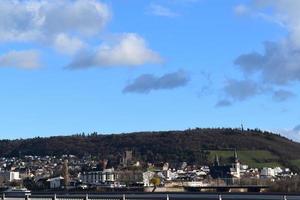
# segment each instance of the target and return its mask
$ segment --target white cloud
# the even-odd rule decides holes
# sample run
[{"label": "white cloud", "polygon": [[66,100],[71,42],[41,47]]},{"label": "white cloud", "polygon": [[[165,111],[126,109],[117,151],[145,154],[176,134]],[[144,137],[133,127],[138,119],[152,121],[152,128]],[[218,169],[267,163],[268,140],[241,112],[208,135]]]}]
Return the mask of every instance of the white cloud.
[{"label": "white cloud", "polygon": [[49,33],[53,33],[55,34],[63,32],[75,32],[79,34],[89,35],[93,35],[99,33],[103,28],[105,26],[111,15],[110,11],[106,5],[95,0],[79,0],[73,1],[67,0],[63,1],[59,1],[48,1],[48,5],[45,9],[44,16],[44,30]]},{"label": "white cloud", "polygon": [[264,42],[265,51],[264,53],[252,52],[240,55],[235,61],[235,62],[247,75],[257,73],[262,77],[263,82],[279,85],[286,84],[295,81],[300,81],[300,15],[300,1],[288,0],[253,0],[253,3],[249,5],[252,13],[264,20],[278,24],[287,30],[288,34],[281,40],[276,42]]},{"label": "white cloud", "polygon": [[63,1],[57,0],[1,0],[0,7],[0,42],[13,42],[46,43],[59,48],[60,52],[67,50],[63,53],[73,53],[83,46],[83,39],[99,34],[103,29],[111,17],[111,12],[107,5],[96,0],[65,0]]},{"label": "white cloud", "polygon": [[[72,67],[107,66],[135,66],[150,63],[160,63],[162,60],[158,53],[148,48],[147,44],[144,39],[136,34],[124,34],[119,37],[117,42],[113,43],[104,43],[94,51],[90,41],[95,37],[99,36],[110,19],[112,15],[111,11],[107,5],[97,0],[1,0],[0,7],[0,43],[10,42],[17,43],[26,43],[34,45],[39,44],[52,47],[59,52],[63,54],[78,55],[71,64]],[[11,64],[30,68],[35,66],[36,57],[31,54],[24,64],[5,61],[5,65]],[[29,58],[34,59],[30,65]],[[79,50],[82,54],[78,54]]]},{"label": "white cloud", "polygon": [[106,5],[95,0],[77,0],[73,1],[69,0],[62,1],[54,0],[32,0],[28,1],[16,0],[13,1],[9,0],[1,0],[0,9],[0,40],[5,41],[29,41],[43,39],[63,33],[67,33],[87,35],[96,34],[100,32],[110,18],[111,14],[110,11]]},{"label": "white cloud", "polygon": [[86,45],[84,42],[79,39],[75,37],[71,37],[65,34],[60,34],[56,36],[54,40],[54,46],[57,50],[58,51],[62,53],[70,54],[74,54],[78,52],[79,50],[83,49]]},{"label": "white cloud", "polygon": [[[292,43],[298,47],[300,47],[300,11],[299,13],[300,5],[300,1],[296,0],[255,0],[254,2],[256,6],[255,8],[261,9],[258,11],[264,14],[264,16],[268,16],[267,18],[271,19],[275,22],[277,22],[283,25],[289,32],[290,33],[288,37],[292,42]],[[264,10],[266,8],[272,8],[274,12],[268,12]]]},{"label": "white cloud", "polygon": [[141,65],[149,63],[161,63],[162,59],[159,54],[152,50],[148,48],[147,44],[143,38],[136,34],[130,33],[121,35],[118,39],[118,42],[115,44],[104,44],[99,47],[95,52],[82,54],[81,56],[77,57],[73,60],[69,66],[71,68],[83,68],[95,66],[103,67],[104,66],[134,66]]},{"label": "white cloud", "polygon": [[300,48],[300,11],[299,13],[300,5],[300,1],[296,0],[253,0],[249,5],[245,5],[241,4],[236,6],[234,9],[235,12],[240,12],[245,13],[245,11],[253,16],[260,18],[266,21],[275,23],[281,26],[286,29],[289,33],[286,39],[290,41],[295,47]]},{"label": "white cloud", "polygon": [[33,50],[28,50],[24,51],[11,51],[5,54],[1,55],[0,56],[0,67],[13,67],[27,69],[34,69],[40,67],[40,63],[39,54],[37,51]]},{"label": "white cloud", "polygon": [[[272,95],[273,100],[281,102],[291,98],[296,95],[291,91],[280,89],[282,86],[286,86],[300,82],[300,1],[292,0],[252,0],[252,2],[246,5],[237,5],[234,10],[235,13],[242,14],[248,14],[255,17],[260,20],[264,20],[268,22],[274,23],[287,30],[287,34],[280,40],[271,42],[266,40],[264,43],[264,52],[253,51],[239,55],[234,62],[241,70],[246,78],[242,81],[251,87],[241,88],[247,86],[238,82],[232,82],[224,88],[226,93],[233,98],[238,100],[242,100],[247,97],[253,96],[267,92]],[[242,92],[244,89],[252,91],[246,95]],[[255,85],[251,84],[249,85],[249,81],[255,83]],[[269,88],[266,91],[265,88]]]},{"label": "white cloud", "polygon": [[35,39],[40,36],[40,32],[39,7],[41,6],[36,6],[36,3],[31,2],[27,1],[16,1],[2,0],[0,6],[0,41],[26,41]]},{"label": "white cloud", "polygon": [[178,16],[178,14],[174,12],[170,9],[161,5],[157,4],[151,4],[149,8],[149,11],[148,12],[153,15],[167,17],[174,17]]}]

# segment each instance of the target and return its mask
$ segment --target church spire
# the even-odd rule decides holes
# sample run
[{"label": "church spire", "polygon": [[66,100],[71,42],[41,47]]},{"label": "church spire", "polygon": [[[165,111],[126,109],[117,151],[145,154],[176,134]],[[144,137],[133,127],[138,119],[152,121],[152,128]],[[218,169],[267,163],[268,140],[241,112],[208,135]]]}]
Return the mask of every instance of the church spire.
[{"label": "church spire", "polygon": [[238,155],[236,150],[235,148],[234,155],[234,160],[235,162],[239,162]]},{"label": "church spire", "polygon": [[217,154],[215,156],[214,166],[219,166],[220,165],[219,160],[219,158]]}]

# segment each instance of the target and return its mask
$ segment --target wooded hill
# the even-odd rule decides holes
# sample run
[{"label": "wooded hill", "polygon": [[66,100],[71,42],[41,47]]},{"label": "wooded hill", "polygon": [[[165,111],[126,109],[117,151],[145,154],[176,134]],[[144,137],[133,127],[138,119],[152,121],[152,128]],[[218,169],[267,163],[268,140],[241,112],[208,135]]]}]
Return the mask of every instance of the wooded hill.
[{"label": "wooded hill", "polygon": [[[216,153],[222,154],[225,150],[236,149],[243,154],[246,152],[241,160],[251,165],[269,163],[278,164],[296,169],[300,161],[300,143],[295,142],[279,135],[257,130],[244,130],[224,128],[214,129],[201,129],[197,128],[183,131],[142,132],[122,134],[114,134],[106,135],[94,133],[89,135],[81,134],[70,136],[63,136],[44,138],[39,137],[31,139],[5,140],[0,140],[0,156],[5,157],[9,157],[23,155],[55,155],[72,154],[80,157],[90,155],[102,159],[104,158],[109,159],[112,164],[117,164],[122,154],[126,150],[133,150],[134,154],[136,158],[145,162],[162,162],[177,163],[185,161],[191,164],[209,164],[212,160],[212,156]],[[250,163],[248,154],[252,160]]]}]

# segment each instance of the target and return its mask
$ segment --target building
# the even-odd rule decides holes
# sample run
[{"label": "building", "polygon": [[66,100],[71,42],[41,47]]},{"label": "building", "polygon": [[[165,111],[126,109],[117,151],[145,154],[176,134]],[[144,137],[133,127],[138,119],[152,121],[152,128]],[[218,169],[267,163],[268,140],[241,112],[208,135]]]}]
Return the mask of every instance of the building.
[{"label": "building", "polygon": [[233,161],[231,164],[225,165],[220,165],[218,155],[215,156],[215,160],[213,165],[214,166],[210,167],[210,173],[212,177],[216,179],[218,178],[225,179],[236,178],[240,178],[241,172],[241,167],[236,150],[234,152]]},{"label": "building", "polygon": [[261,171],[260,174],[260,176],[265,177],[275,177],[276,173],[275,175],[275,170],[271,168],[264,167]]},{"label": "building", "polygon": [[20,174],[19,172],[9,171],[2,171],[4,172],[0,172],[0,177],[4,182],[8,182],[19,181],[20,179]]},{"label": "building", "polygon": [[49,185],[50,189],[59,189],[63,186],[64,178],[60,176],[60,177],[51,178],[46,181],[50,184]]},{"label": "building", "polygon": [[231,170],[231,174],[234,178],[238,178],[239,180],[241,173],[241,167],[238,157],[237,152],[235,149],[234,156],[234,164],[233,162]]},{"label": "building", "polygon": [[109,182],[115,182],[117,178],[117,174],[114,170],[113,168],[111,169],[106,169],[102,171],[98,171],[84,172],[80,175],[80,179],[82,180],[82,183],[87,184],[103,184]]},{"label": "building", "polygon": [[143,173],[143,183],[145,187],[149,187],[151,184],[151,179],[154,177],[155,173],[151,171],[147,171]]},{"label": "building", "polygon": [[126,151],[125,151],[123,155],[121,161],[121,165],[122,163],[123,167],[127,167],[132,164],[133,160],[133,152],[128,150]]}]

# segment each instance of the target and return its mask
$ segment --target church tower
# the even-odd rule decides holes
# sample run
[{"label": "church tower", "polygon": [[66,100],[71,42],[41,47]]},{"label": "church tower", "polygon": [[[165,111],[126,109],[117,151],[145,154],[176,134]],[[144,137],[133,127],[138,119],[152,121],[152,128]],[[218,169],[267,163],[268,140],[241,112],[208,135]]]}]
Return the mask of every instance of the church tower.
[{"label": "church tower", "polygon": [[238,157],[238,155],[236,150],[235,148],[234,155],[234,165],[235,173],[234,174],[236,178],[240,178],[240,163]]},{"label": "church tower", "polygon": [[219,158],[217,154],[215,155],[214,166],[220,166]]}]

